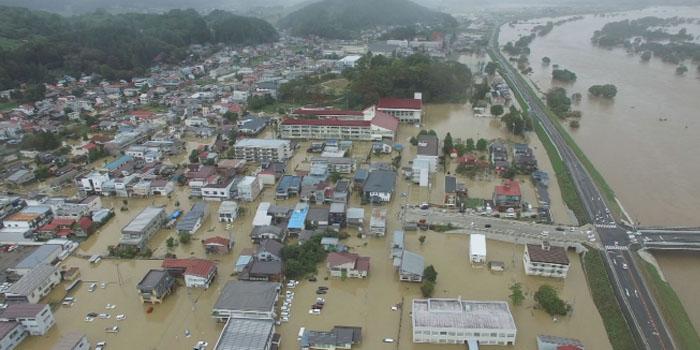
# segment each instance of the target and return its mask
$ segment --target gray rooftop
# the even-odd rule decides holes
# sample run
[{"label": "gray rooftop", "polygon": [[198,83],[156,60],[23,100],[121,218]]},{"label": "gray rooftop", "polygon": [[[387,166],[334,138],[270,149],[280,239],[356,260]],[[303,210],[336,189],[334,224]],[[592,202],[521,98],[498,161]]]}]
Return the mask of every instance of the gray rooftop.
[{"label": "gray rooftop", "polygon": [[413,323],[413,327],[417,327],[467,329],[516,331],[515,323],[507,303],[502,301],[468,301],[457,299],[451,299],[434,298],[430,299],[413,299],[413,312],[412,317]]},{"label": "gray rooftop", "polygon": [[289,140],[275,139],[265,139],[249,138],[245,138],[247,139],[242,139],[236,142],[235,147],[245,147],[268,148],[275,148],[279,147],[283,145],[288,145],[291,143]]},{"label": "gray rooftop", "polygon": [[52,261],[46,261],[51,255],[58,254],[62,251],[61,245],[47,244],[41,246],[35,250],[30,254],[20,261],[13,269],[31,269],[38,265],[42,263],[49,263]]},{"label": "gray rooftop", "polygon": [[349,344],[356,344],[361,342],[361,327],[336,326],[330,331],[317,331],[309,330],[304,333],[300,342],[302,347],[327,348],[335,348],[333,347],[344,348]]},{"label": "gray rooftop", "polygon": [[200,220],[202,220],[206,214],[208,206],[207,203],[201,201],[194,204],[192,208],[176,225],[176,231],[192,231]]},{"label": "gray rooftop", "polygon": [[138,289],[151,289],[158,285],[163,278],[169,277],[169,273],[164,270],[150,269],[138,284]]},{"label": "gray rooftop", "polygon": [[23,276],[6,291],[9,293],[19,295],[29,295],[46,281],[52,274],[58,270],[58,267],[47,264],[42,264],[37,266]]},{"label": "gray rooftop", "polygon": [[393,192],[395,187],[396,180],[396,176],[395,172],[391,171],[383,170],[378,170],[370,173],[363,187],[363,191],[368,192]]},{"label": "gray rooftop", "polygon": [[266,312],[272,310],[276,301],[280,284],[275,282],[247,281],[229,281],[223,289],[217,301],[214,306],[215,310],[261,311]]},{"label": "gray rooftop", "polygon": [[272,320],[264,320],[242,319],[230,318],[227,322],[221,334],[214,349],[217,350],[259,350],[268,349],[268,342],[271,341],[274,325]]},{"label": "gray rooftop", "polygon": [[404,250],[401,262],[400,271],[404,273],[422,276],[425,266],[424,258],[420,255],[406,250]]},{"label": "gray rooftop", "polygon": [[451,176],[445,176],[445,193],[452,193],[456,192],[457,185],[456,178],[457,177]]},{"label": "gray rooftop", "polygon": [[329,213],[345,213],[346,209],[345,210],[346,206],[345,203],[331,203],[330,206]]},{"label": "gray rooftop", "polygon": [[417,155],[432,156],[438,156],[439,146],[438,148],[439,142],[437,136],[433,135],[419,135],[417,139],[418,142],[417,147]]},{"label": "gray rooftop", "polygon": [[122,229],[122,232],[141,232],[145,230],[153,220],[154,220],[160,215],[164,215],[165,209],[158,207],[147,207],[142,211],[128,224]]}]

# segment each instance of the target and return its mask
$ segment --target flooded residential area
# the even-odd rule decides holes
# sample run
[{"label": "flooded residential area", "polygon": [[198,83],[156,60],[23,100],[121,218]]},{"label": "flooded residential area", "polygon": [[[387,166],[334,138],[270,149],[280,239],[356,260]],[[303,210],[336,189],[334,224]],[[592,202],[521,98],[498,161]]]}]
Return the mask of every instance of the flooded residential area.
[{"label": "flooded residential area", "polygon": [[[150,9],[136,16],[123,10],[46,18],[30,9],[0,7],[0,18],[31,18],[41,24],[35,35],[55,41],[61,62],[75,60],[81,64],[22,63],[24,42],[41,45],[13,30],[0,36],[0,79],[0,350],[267,350],[356,349],[365,350],[512,349],[533,350],[692,349],[700,323],[698,267],[700,234],[694,208],[700,208],[700,188],[694,184],[700,165],[694,152],[698,143],[695,96],[700,93],[700,67],[686,71],[655,57],[643,61],[630,49],[597,47],[590,38],[607,23],[656,16],[667,18],[677,36],[660,31],[651,34],[700,46],[700,7],[661,7],[593,14],[589,8],[502,8],[450,15],[403,0],[390,6],[365,0],[331,11],[332,0],[289,7],[251,8],[252,18],[204,6],[191,11]],[[580,111],[576,126],[550,113],[546,93],[557,86],[584,96],[566,112]],[[370,10],[390,22],[347,28],[347,19]],[[616,84],[619,94],[604,100],[586,93],[592,84]],[[552,79],[554,65],[578,73],[568,84]],[[519,55],[508,53],[507,43],[532,36]],[[604,190],[608,183],[626,216],[618,217]],[[118,32],[119,56],[98,33]],[[408,20],[391,23],[397,3],[413,14]],[[69,37],[81,54],[60,51]],[[600,174],[591,170],[578,152],[584,153]]]},{"label": "flooded residential area", "polygon": [[[169,197],[132,198],[102,197],[102,207],[114,209],[115,216],[84,242],[62,265],[80,268],[82,282],[68,294],[59,286],[47,298],[47,302],[58,307],[55,312],[56,326],[44,336],[28,338],[19,349],[50,349],[66,332],[79,331],[98,341],[103,340],[117,348],[188,349],[201,340],[215,344],[224,325],[212,318],[212,308],[226,282],[235,278],[234,265],[241,252],[254,248],[250,236],[253,214],[261,201],[293,206],[295,200],[275,201],[274,187],[265,189],[254,203],[241,202],[241,216],[232,224],[218,222],[216,214],[219,202],[210,202],[206,219],[190,243],[167,248],[166,239],[178,236],[173,229],[162,229],[153,236],[148,244],[153,253],[152,258],[129,260],[106,258],[95,264],[88,262],[88,257],[108,254],[108,247],[119,243],[121,229],[129,223],[137,213],[149,206],[164,207],[168,213],[178,209],[188,210],[194,202],[187,186],[178,186]],[[459,297],[465,300],[507,300],[512,283],[521,283],[529,300],[520,306],[510,307],[518,329],[518,349],[536,349],[535,337],[542,333],[574,337],[601,349],[610,348],[602,324],[591,299],[578,255],[572,251],[568,253],[572,265],[566,282],[525,275],[522,262],[523,246],[488,240],[488,260],[504,261],[505,272],[492,272],[485,266],[472,266],[468,260],[469,232],[445,233],[420,231],[406,234],[406,248],[421,254],[439,273],[435,297]],[[317,282],[302,281],[293,291],[296,295],[288,321],[277,328],[282,336],[281,349],[297,349],[296,336],[299,328],[324,329],[333,324],[360,326],[364,329],[361,349],[396,348],[396,344],[382,343],[383,338],[395,338],[402,349],[432,349],[437,345],[412,344],[410,304],[414,298],[421,298],[420,285],[400,282],[390,259],[391,232],[402,229],[400,207],[407,203],[426,202],[439,203],[443,198],[444,175],[435,174],[432,188],[422,188],[400,177],[395,193],[408,193],[405,198],[395,198],[388,208],[387,237],[357,239],[357,230],[349,229],[350,237],[343,242],[354,253],[370,257],[371,270],[368,278],[361,280],[328,279],[328,268],[318,265]],[[136,286],[149,269],[159,268],[166,253],[180,258],[205,257],[217,262],[218,276],[208,289],[186,288],[180,280],[173,294],[161,304],[141,304]],[[475,138],[502,139],[511,142],[530,142],[543,170],[552,169],[539,141],[530,135],[527,140],[509,135],[498,120],[490,117],[475,117],[469,105],[427,105],[425,129],[433,129],[439,134],[450,132],[456,138]],[[556,320],[537,308],[531,296],[542,283],[553,285],[574,308],[574,313]],[[502,181],[493,175],[475,180],[460,176],[474,198],[490,198],[493,187]],[[214,236],[232,237],[235,242],[232,252],[224,255],[207,255],[201,241]],[[554,221],[566,225],[573,223],[570,215],[564,206],[553,178],[551,208]],[[308,308],[317,296],[314,292],[319,285],[330,287],[321,316],[307,314]],[[293,169],[307,169],[309,157],[304,151],[311,143],[301,143],[289,165]],[[361,164],[365,163],[370,143],[354,142],[351,155]],[[531,180],[523,176],[520,180],[525,201],[536,203],[537,199]],[[421,129],[403,125],[399,129],[398,141],[407,143]],[[110,313],[110,319],[84,320],[89,313]],[[405,160],[415,158],[415,147],[408,147],[401,153]],[[187,142],[187,151],[212,140],[201,139]],[[76,299],[70,306],[59,306],[67,295]],[[349,205],[361,207],[359,194],[354,194]],[[390,157],[372,155],[372,161],[391,161]],[[105,328],[119,326],[118,334],[105,333]],[[417,239],[422,235],[427,236],[424,245]],[[124,315],[126,319],[116,321],[116,315]],[[114,309],[106,309],[108,303],[114,305]],[[392,310],[398,303],[404,307]]]}]

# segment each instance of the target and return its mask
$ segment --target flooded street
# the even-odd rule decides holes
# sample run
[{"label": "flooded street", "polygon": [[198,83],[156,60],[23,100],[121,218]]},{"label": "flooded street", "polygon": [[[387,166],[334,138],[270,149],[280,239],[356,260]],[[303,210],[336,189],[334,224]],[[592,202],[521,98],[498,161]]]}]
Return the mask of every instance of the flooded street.
[{"label": "flooded street", "polygon": [[[569,94],[580,92],[584,97],[580,104],[572,107],[582,111],[581,127],[571,134],[604,176],[632,217],[643,225],[700,225],[694,212],[687,208],[700,208],[700,190],[694,175],[700,172],[700,163],[690,159],[697,159],[696,150],[700,145],[700,121],[697,117],[697,98],[700,94],[700,81],[694,64],[685,76],[675,75],[675,65],[664,63],[654,57],[649,63],[642,63],[639,56],[628,55],[623,49],[610,50],[594,47],[590,41],[594,31],[602,28],[605,23],[648,16],[668,17],[675,16],[700,18],[700,7],[685,8],[656,8],[630,12],[610,17],[585,16],[584,19],[563,24],[544,37],[538,37],[532,42],[530,59],[533,72],[529,77],[543,92],[552,87],[551,74],[552,65],[557,64],[576,73],[578,78],[575,83],[562,85]],[[501,29],[500,43],[504,44],[530,32],[535,22],[545,23],[547,18],[511,27],[505,24]],[[603,101],[587,96],[590,85],[611,83],[617,86],[618,94],[613,101]],[[700,25],[684,25],[690,33],[700,34]],[[543,56],[551,57],[552,64],[545,68],[540,63]],[[668,118],[667,122],[660,122],[658,118]]]}]

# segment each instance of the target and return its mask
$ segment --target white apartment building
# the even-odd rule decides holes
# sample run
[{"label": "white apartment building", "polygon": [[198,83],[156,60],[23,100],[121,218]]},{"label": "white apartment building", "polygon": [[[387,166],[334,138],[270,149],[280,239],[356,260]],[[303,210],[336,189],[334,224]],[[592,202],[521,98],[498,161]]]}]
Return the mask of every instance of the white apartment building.
[{"label": "white apartment building", "polygon": [[55,320],[48,304],[41,304],[22,303],[18,304],[9,304],[0,314],[0,322],[19,322],[30,335],[45,335],[55,323]]},{"label": "white apartment building", "polygon": [[54,286],[58,285],[61,281],[61,275],[58,267],[48,264],[40,264],[24,275],[5,292],[5,299],[7,302],[30,303],[38,303],[42,298],[50,293]]},{"label": "white apartment building", "polygon": [[107,182],[111,182],[110,177],[108,173],[93,172],[80,179],[80,183],[82,191],[89,193],[95,193],[99,194],[102,193],[102,187],[103,183]]},{"label": "white apartment building", "polygon": [[241,179],[241,181],[237,183],[238,199],[250,202],[255,200],[261,192],[261,186],[256,176],[246,176]]},{"label": "white apartment building", "polygon": [[234,158],[239,159],[244,159],[247,161],[279,161],[283,162],[292,157],[291,143],[289,140],[273,139],[241,139],[234,146]]},{"label": "white apartment building", "polygon": [[527,244],[524,251],[523,260],[525,273],[529,275],[535,275],[547,277],[566,278],[569,268],[569,261],[566,249],[562,247],[552,246],[546,241],[539,245]]},{"label": "white apartment building", "polygon": [[515,323],[507,303],[503,301],[466,301],[459,298],[455,299],[447,298],[433,298],[429,299],[413,299],[412,312],[413,343],[451,344],[463,344],[476,341],[479,345],[514,345],[517,331]]}]

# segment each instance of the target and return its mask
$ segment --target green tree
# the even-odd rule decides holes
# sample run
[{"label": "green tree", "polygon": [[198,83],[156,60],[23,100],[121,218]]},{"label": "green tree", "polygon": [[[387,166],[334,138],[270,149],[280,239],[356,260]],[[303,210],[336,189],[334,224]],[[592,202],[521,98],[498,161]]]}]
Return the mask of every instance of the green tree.
[{"label": "green tree", "polygon": [[342,174],[339,173],[339,172],[333,171],[335,172],[331,172],[329,176],[329,180],[331,183],[335,183],[342,178]]},{"label": "green tree", "polygon": [[569,126],[573,129],[576,129],[580,127],[580,121],[578,120],[572,120],[569,122]]},{"label": "green tree", "polygon": [[454,147],[453,140],[451,134],[448,132],[445,137],[443,141],[443,153],[446,155],[450,154],[450,153]]},{"label": "green tree", "polygon": [[423,297],[428,298],[432,297],[435,287],[435,283],[427,280],[425,280],[421,286],[421,292],[423,296]]},{"label": "green tree", "polygon": [[50,175],[49,168],[45,166],[40,166],[34,171],[34,175],[37,181],[40,181],[49,177]]},{"label": "green tree", "polygon": [[173,237],[169,237],[166,241],[166,245],[168,249],[172,249],[175,245],[175,239]]},{"label": "green tree", "polygon": [[492,61],[491,61],[487,63],[484,69],[485,73],[486,73],[491,76],[493,76],[495,73],[498,67],[496,63]]},{"label": "green tree", "polygon": [[618,91],[615,85],[611,84],[606,84],[604,85],[595,85],[591,86],[588,90],[590,94],[596,97],[602,97],[606,98],[611,99],[615,97]]},{"label": "green tree", "polygon": [[428,265],[430,266],[425,267],[423,273],[424,277],[423,275],[424,280],[430,281],[431,282],[436,283],[438,274],[433,265]]},{"label": "green tree", "polygon": [[524,294],[522,290],[522,286],[521,284],[516,282],[512,285],[509,288],[511,292],[509,296],[511,303],[515,306],[521,305],[525,298]]},{"label": "green tree", "polygon": [[560,87],[556,87],[549,90],[546,95],[546,103],[548,108],[556,115],[561,117],[567,113],[570,109],[571,105],[571,99],[568,97],[565,89]]},{"label": "green tree", "polygon": [[424,235],[420,235],[418,239],[421,245],[423,245],[424,244],[426,240],[426,236]]},{"label": "green tree", "polygon": [[545,65],[549,65],[551,63],[551,59],[549,57],[545,56],[542,59],[542,64]]},{"label": "green tree", "polygon": [[191,235],[187,233],[180,233],[179,236],[179,242],[183,244],[189,244],[191,241]]},{"label": "green tree", "polygon": [[473,138],[467,138],[466,143],[466,152],[473,152],[476,148],[475,143]]},{"label": "green tree", "polygon": [[642,61],[647,62],[651,59],[652,55],[651,51],[646,51],[642,53],[641,58]]},{"label": "green tree", "polygon": [[33,84],[28,86],[24,93],[25,101],[30,102],[39,101],[45,99],[46,88],[44,84]]},{"label": "green tree", "polygon": [[199,161],[199,152],[196,150],[192,150],[189,156],[189,162],[192,163],[198,163]]},{"label": "green tree", "polygon": [[239,118],[238,113],[229,111],[227,111],[223,114],[223,118],[229,122],[235,124]]},{"label": "green tree", "polygon": [[567,314],[571,311],[571,306],[561,299],[560,298],[557,291],[551,286],[546,284],[542,285],[534,295],[534,299],[549,315],[556,316],[563,316]]},{"label": "green tree", "polygon": [[481,138],[477,141],[476,145],[476,149],[479,151],[484,152],[487,150],[488,144],[487,140],[482,138]]},{"label": "green tree", "polygon": [[576,81],[577,77],[575,73],[566,69],[554,69],[552,72],[552,76],[553,80],[555,80],[563,82],[571,82]]},{"label": "green tree", "polygon": [[525,129],[525,120],[520,112],[515,108],[512,105],[509,112],[500,119],[505,124],[509,131],[516,135],[522,135]]},{"label": "green tree", "polygon": [[503,114],[504,113],[504,109],[502,105],[492,105],[490,108],[490,110],[491,114],[495,116],[499,116]]}]

